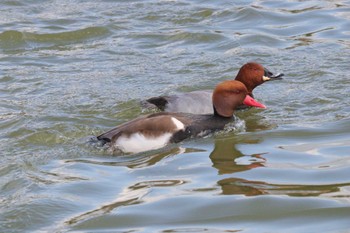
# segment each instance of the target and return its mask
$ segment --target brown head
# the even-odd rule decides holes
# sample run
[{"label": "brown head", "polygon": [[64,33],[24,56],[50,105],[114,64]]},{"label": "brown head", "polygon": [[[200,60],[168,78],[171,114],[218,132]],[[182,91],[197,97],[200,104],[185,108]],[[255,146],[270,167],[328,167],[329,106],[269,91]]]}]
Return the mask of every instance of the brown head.
[{"label": "brown head", "polygon": [[264,105],[256,101],[248,95],[248,91],[246,87],[242,82],[235,80],[227,80],[229,81],[224,81],[217,85],[214,90],[212,100],[214,108],[214,114],[219,115],[225,117],[232,117],[236,107],[244,103],[245,105],[263,108],[265,108]]},{"label": "brown head", "polygon": [[254,88],[258,86],[267,81],[280,79],[284,75],[282,74],[277,74],[276,76],[271,72],[267,69],[262,66],[261,64],[253,62],[249,62],[242,66],[239,71],[235,79],[236,80],[241,82],[247,87],[248,93],[251,97],[252,96],[252,92]]}]

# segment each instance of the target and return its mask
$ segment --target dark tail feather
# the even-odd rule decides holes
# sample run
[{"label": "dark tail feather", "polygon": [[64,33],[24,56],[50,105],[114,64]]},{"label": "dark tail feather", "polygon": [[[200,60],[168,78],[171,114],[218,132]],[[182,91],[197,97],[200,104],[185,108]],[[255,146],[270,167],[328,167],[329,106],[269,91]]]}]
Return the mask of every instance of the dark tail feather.
[{"label": "dark tail feather", "polygon": [[106,138],[99,136],[97,137],[96,138],[100,146],[104,146],[106,144],[111,142],[112,141],[108,138]]},{"label": "dark tail feather", "polygon": [[147,102],[154,105],[159,109],[162,111],[164,111],[166,107],[167,103],[168,105],[168,99],[167,101],[166,96],[160,96],[158,97],[154,97],[146,100],[146,102]]},{"label": "dark tail feather", "polygon": [[94,146],[101,147],[110,142],[111,141],[107,138],[101,138],[94,136],[88,136],[83,139],[84,143],[86,143],[92,146]]}]

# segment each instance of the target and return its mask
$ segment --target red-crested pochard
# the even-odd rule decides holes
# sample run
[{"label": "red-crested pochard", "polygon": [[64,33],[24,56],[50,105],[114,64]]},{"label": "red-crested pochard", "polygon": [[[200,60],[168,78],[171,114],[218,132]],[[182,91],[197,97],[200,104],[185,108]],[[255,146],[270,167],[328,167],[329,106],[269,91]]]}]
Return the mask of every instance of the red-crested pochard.
[{"label": "red-crested pochard", "polygon": [[194,137],[203,136],[215,131],[224,129],[225,125],[230,122],[234,121],[233,114],[236,107],[242,104],[255,107],[265,108],[265,106],[250,97],[247,88],[242,82],[234,80],[225,81],[217,85],[213,92],[212,101],[213,114],[206,114],[202,115],[186,113],[176,113],[162,112],[149,115],[138,118],[120,125],[113,129],[98,136],[97,139],[103,144],[108,144],[114,150],[121,151],[125,153],[136,153],[156,149],[163,147],[169,143],[176,143],[190,137]]},{"label": "red-crested pochard", "polygon": [[[213,113],[212,102],[211,104],[212,94],[212,90],[203,90],[201,91],[196,91],[174,95],[154,97],[142,102],[145,107],[155,107],[161,111],[174,112],[179,112],[199,114],[208,114]],[[265,82],[273,80],[280,80],[284,74],[280,73],[275,75],[267,69],[260,64],[253,62],[249,62],[242,66],[239,71],[235,79],[236,80],[242,82],[247,88],[249,95],[254,98],[252,93],[255,88]],[[244,108],[244,106],[241,106],[237,108]]]}]

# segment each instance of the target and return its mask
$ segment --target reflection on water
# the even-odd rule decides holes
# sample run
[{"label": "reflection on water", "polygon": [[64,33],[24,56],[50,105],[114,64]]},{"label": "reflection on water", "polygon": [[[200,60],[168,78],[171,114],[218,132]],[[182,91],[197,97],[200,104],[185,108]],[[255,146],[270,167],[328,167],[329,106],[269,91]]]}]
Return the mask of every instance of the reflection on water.
[{"label": "reflection on water", "polygon": [[[271,184],[263,182],[257,181],[252,181],[236,178],[229,178],[218,181],[218,183],[222,188],[222,194],[226,195],[241,194],[248,196],[252,196],[266,194],[280,195],[299,196],[319,196],[323,194],[332,193],[338,193],[343,187],[350,186],[350,183],[346,183],[330,185],[296,185],[298,184],[291,185],[287,185]],[[337,197],[350,197],[348,192],[344,195],[340,195]]]},{"label": "reflection on water", "polygon": [[148,195],[149,190],[154,188],[161,187],[171,187],[181,185],[187,182],[180,180],[151,180],[153,181],[148,181],[137,183],[125,189],[120,193],[118,198],[112,203],[103,206],[73,218],[65,222],[65,223],[69,225],[73,225],[82,221],[105,214],[107,214],[112,211],[118,211],[117,209],[120,207],[134,205],[142,204],[146,201],[150,201],[149,198],[143,198]]},{"label": "reflection on water", "polygon": [[82,160],[76,159],[71,161],[69,160],[65,163],[73,162],[73,163],[77,162],[90,163],[97,164],[105,166],[125,166],[131,169],[135,169],[154,165],[159,162],[163,159],[180,154],[186,153],[190,153],[199,152],[204,150],[195,149],[191,148],[183,148],[174,146],[170,146],[165,148],[156,151],[148,151],[148,152],[131,155],[122,155],[118,157],[118,161],[100,161]]},{"label": "reflection on water", "polygon": [[[222,188],[224,194],[234,194],[236,190],[247,190],[247,194],[241,191],[239,192],[246,195],[267,194],[283,194],[291,196],[321,196],[327,193],[338,193],[333,196],[342,197],[346,200],[350,197],[348,191],[349,183],[345,173],[348,172],[350,141],[344,138],[349,137],[348,124],[349,120],[344,120],[321,127],[286,130],[275,130],[268,132],[258,133],[261,138],[260,143],[252,144],[244,143],[243,149],[249,152],[251,147],[254,151],[262,150],[266,153],[242,155],[239,151],[235,150],[235,154],[250,158],[244,160],[242,165],[240,158],[235,158],[234,166],[231,155],[231,167],[235,166],[241,168],[234,171],[240,173],[232,177],[221,180],[218,183]],[[253,168],[258,168],[253,175],[247,175],[255,179],[242,179],[247,173],[246,171]],[[282,134],[288,145],[281,145],[281,141],[275,141]],[[340,190],[344,190],[343,195],[339,195]],[[225,161],[230,161],[230,157]],[[269,150],[265,145],[268,145]]]},{"label": "reflection on water", "polygon": [[[255,168],[256,167],[263,166],[264,159],[261,154],[246,155],[242,154],[241,150],[236,149],[236,144],[240,144],[239,137],[233,137],[229,138],[215,140],[215,146],[213,151],[211,152],[210,157],[214,167],[218,170],[219,174],[230,174],[230,173],[243,171]],[[249,165],[243,165],[236,162],[244,156],[250,157]],[[255,144],[253,145],[259,144],[259,140],[254,140],[244,141],[244,143]],[[257,159],[263,160],[262,162],[255,160]]]}]

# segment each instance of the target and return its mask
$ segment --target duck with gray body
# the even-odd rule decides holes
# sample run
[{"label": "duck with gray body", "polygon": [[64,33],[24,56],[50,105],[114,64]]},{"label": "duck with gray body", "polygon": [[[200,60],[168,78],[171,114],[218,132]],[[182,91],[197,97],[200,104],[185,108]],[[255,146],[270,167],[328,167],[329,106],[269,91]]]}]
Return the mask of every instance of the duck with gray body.
[{"label": "duck with gray body", "polygon": [[[162,111],[173,112],[181,112],[199,114],[212,114],[213,110],[211,101],[212,95],[212,90],[204,90],[202,91],[196,91],[174,95],[154,97],[142,102],[142,105],[147,108],[154,108],[158,109]],[[242,66],[239,71],[235,79],[236,80],[241,82],[247,87],[248,93],[253,99],[253,90],[258,86],[266,82],[276,80],[281,80],[284,73],[279,73],[275,75],[267,69],[261,65],[255,62],[251,62]],[[236,108],[239,109],[243,109],[248,107],[244,105],[241,105]]]}]

